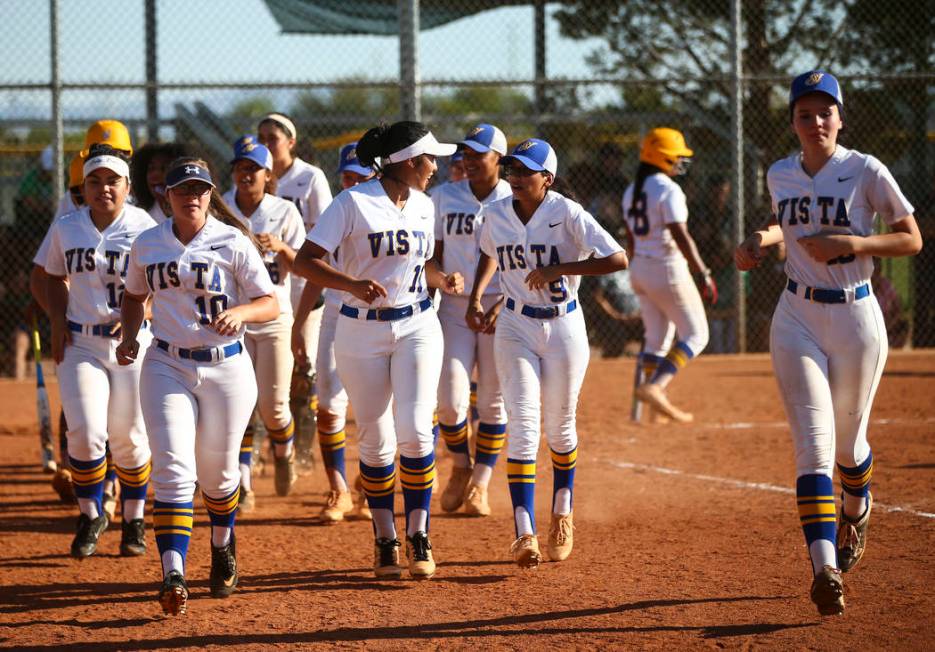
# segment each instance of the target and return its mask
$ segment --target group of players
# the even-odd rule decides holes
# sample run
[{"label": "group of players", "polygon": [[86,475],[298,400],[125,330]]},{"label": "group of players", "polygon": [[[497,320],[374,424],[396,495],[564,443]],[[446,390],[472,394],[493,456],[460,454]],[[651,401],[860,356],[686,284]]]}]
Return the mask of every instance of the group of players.
[{"label": "group of players", "polygon": [[[55,219],[34,261],[33,289],[50,319],[67,431],[67,457],[81,514],[70,553],[78,559],[93,554],[111,518],[104,505],[108,445],[122,489],[122,555],[141,555],[146,549],[143,513],[149,483],[154,487],[153,523],[163,571],[159,599],[165,614],[185,613],[189,593],[184,570],[197,486],[211,520],[211,594],[226,598],[237,588],[235,513],[253,508],[248,424],[255,407],[273,445],[277,494],[287,495],[295,479],[297,405],[289,400],[292,380],[317,372],[317,428],[330,493],[319,518],[333,524],[351,513],[373,520],[375,576],[396,579],[404,573],[393,507],[397,475],[403,491],[407,572],[418,580],[435,575],[429,519],[439,431],[454,463],[440,506],[478,516],[489,515],[488,486],[503,448],[516,531],[510,554],[521,568],[535,568],[541,561],[534,511],[536,464],[542,422],[554,470],[548,551],[553,562],[567,559],[573,548],[573,492],[578,446],[574,415],[590,352],[577,292],[581,276],[612,273],[629,266],[626,252],[581,205],[553,190],[559,163],[550,144],[528,138],[508,153],[506,136],[492,124],[477,124],[458,145],[441,143],[419,122],[380,125],[340,151],[341,192],[333,199],[322,171],[294,156],[297,129],[289,117],[275,112],[233,146],[231,190],[222,197],[208,164],[177,145],[151,145],[145,169],[131,173],[129,137],[121,123],[103,120],[89,129],[79,182],[72,176],[72,209]],[[796,448],[798,506],[814,570],[811,597],[823,615],[844,612],[842,573],[854,567],[863,554],[871,504],[867,419],[886,353],[885,329],[868,284],[873,256],[910,255],[922,246],[911,208],[882,163],[837,145],[844,101],[835,78],[814,70],[793,80],[789,114],[803,151],[770,168],[773,220],[738,247],[735,260],[742,270],[758,265],[762,248],[786,240],[789,282],[774,316],[771,349]],[[708,336],[702,297],[716,302],[717,289],[686,227],[686,196],[674,181],[694,154],[679,131],[658,127],[644,138],[635,183],[622,193],[634,282],[647,332],[636,395],[665,418],[687,423],[693,417],[668,401],[666,386],[706,346]],[[356,506],[344,462],[348,402],[354,407],[360,460]],[[440,158],[458,153],[466,178],[427,190]],[[838,520],[831,481],[835,459],[841,476],[844,503]],[[477,425],[469,428],[471,379],[475,373]],[[873,214],[881,214],[891,232],[873,236]],[[851,342],[826,341],[830,323]],[[145,186],[130,205],[130,178]]]}]

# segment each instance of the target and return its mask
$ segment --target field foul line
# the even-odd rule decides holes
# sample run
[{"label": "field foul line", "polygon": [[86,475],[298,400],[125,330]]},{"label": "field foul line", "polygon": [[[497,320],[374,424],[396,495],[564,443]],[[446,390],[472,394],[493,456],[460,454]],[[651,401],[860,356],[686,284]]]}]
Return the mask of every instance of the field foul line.
[{"label": "field foul line", "polygon": [[[688,473],[680,470],[651,465],[617,461],[611,461],[607,463],[619,468],[642,471],[650,471],[665,475],[680,476],[692,479],[715,483],[743,489],[750,489],[791,495],[795,495],[795,490],[790,488],[767,483],[756,483],[709,475]],[[874,501],[873,507],[887,512],[898,512],[929,519],[935,519],[935,513],[924,512],[898,506],[888,505]]]},{"label": "field foul line", "polygon": [[[721,423],[700,423],[695,425],[704,428],[734,430],[787,428],[789,423],[783,421],[777,421],[773,422],[743,422]],[[935,423],[935,417],[920,419],[871,419],[870,425],[918,425]]]}]

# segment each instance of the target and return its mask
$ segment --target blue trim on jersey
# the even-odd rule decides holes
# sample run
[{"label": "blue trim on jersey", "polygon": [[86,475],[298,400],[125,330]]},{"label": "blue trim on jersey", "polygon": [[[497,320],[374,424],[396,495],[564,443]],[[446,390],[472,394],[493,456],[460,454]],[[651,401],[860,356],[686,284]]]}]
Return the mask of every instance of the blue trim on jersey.
[{"label": "blue trim on jersey", "polygon": [[218,357],[218,361],[231,357],[240,353],[243,349],[243,344],[239,341],[223,347],[215,347],[195,349],[176,348],[171,346],[168,342],[160,339],[156,339],[156,343],[159,348],[171,354],[173,353],[172,349],[175,348],[175,354],[182,359],[189,359],[199,362],[211,362],[215,360],[215,355],[219,350],[223,357]]},{"label": "blue trim on jersey", "polygon": [[[551,319],[573,312],[577,307],[577,300],[573,300],[564,306],[536,307],[523,304],[519,312],[524,316],[536,319]],[[511,298],[507,298],[504,305],[510,310],[516,312],[517,302]]]},{"label": "blue trim on jersey", "polygon": [[431,298],[426,298],[416,304],[395,308],[368,309],[365,313],[360,309],[343,304],[340,309],[340,314],[356,319],[360,319],[364,318],[369,321],[394,321],[412,316],[416,313],[416,307],[420,313],[428,310],[432,303]]},{"label": "blue trim on jersey", "polygon": [[[803,286],[804,290],[803,296],[807,300],[819,303],[830,304],[840,304],[847,303],[847,294],[845,290],[839,289],[822,289]],[[858,301],[870,295],[870,288],[869,284],[864,284],[854,289],[854,301]],[[787,286],[787,290],[798,296],[799,283],[791,279],[788,279]]]}]

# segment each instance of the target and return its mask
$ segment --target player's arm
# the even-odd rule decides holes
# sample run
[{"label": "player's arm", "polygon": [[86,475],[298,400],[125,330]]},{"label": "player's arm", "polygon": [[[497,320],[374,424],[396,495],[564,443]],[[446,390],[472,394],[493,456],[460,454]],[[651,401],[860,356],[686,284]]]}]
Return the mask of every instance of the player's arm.
[{"label": "player's arm", "polygon": [[540,267],[527,274],[525,281],[531,289],[541,289],[546,287],[552,282],[565,275],[594,276],[612,273],[627,268],[628,260],[625,251],[618,251],[602,258],[592,256],[583,260]]},{"label": "player's arm", "polygon": [[669,232],[673,238],[680,251],[686,259],[689,265],[690,270],[694,273],[710,273],[710,271],[704,263],[701,257],[696,244],[689,232],[685,223],[681,222],[671,223],[666,225]]},{"label": "player's arm", "polygon": [[257,241],[264,251],[269,251],[276,254],[277,261],[282,268],[284,268],[284,273],[292,270],[294,262],[297,252],[290,246],[277,236],[271,233],[260,233],[255,236]]},{"label": "player's arm", "polygon": [[382,285],[375,281],[367,279],[358,279],[337,270],[323,259],[328,253],[324,248],[307,239],[296,256],[292,272],[304,277],[313,284],[332,288],[349,293],[367,303],[371,303],[379,297],[387,297],[387,291]]},{"label": "player's arm", "polygon": [[135,295],[125,290],[121,302],[121,341],[116,348],[115,353],[119,365],[130,365],[137,358],[139,351],[139,344],[136,338],[146,315],[148,295]]},{"label": "player's arm", "polygon": [[291,348],[298,364],[305,364],[308,360],[307,344],[304,334],[304,327],[308,317],[318,302],[323,290],[321,286],[309,282],[305,285],[296,310],[291,337]]},{"label": "player's arm", "polygon": [[425,267],[426,280],[430,288],[440,288],[443,292],[453,294],[462,294],[464,289],[464,282],[463,275],[459,272],[453,272],[447,275],[441,268],[441,262],[434,257],[427,261]]},{"label": "player's arm", "polygon": [[280,313],[278,299],[272,294],[251,298],[249,302],[228,308],[217,315],[210,326],[221,335],[230,336],[237,335],[244,324],[251,323],[264,323],[276,319]]},{"label": "player's arm", "polygon": [[735,264],[740,271],[748,271],[758,266],[763,256],[762,249],[777,245],[783,241],[782,231],[775,217],[771,217],[764,228],[757,230],[742,242],[736,249],[734,255]]},{"label": "player's arm", "polygon": [[890,225],[890,232],[866,236],[826,233],[822,233],[801,238],[798,241],[812,258],[819,262],[826,262],[842,256],[853,254],[868,255],[880,257],[895,257],[915,255],[922,249],[922,238],[914,216],[908,215]]},{"label": "player's arm", "polygon": [[485,314],[481,299],[496,271],[497,265],[495,260],[481,251],[479,257],[475,273],[475,280],[471,292],[467,312],[465,317],[468,325],[471,329],[480,332],[488,331],[492,326],[499,311],[502,301],[498,303],[496,311],[492,310]]},{"label": "player's arm", "polygon": [[67,326],[66,314],[69,297],[69,290],[66,277],[47,274],[47,294],[46,303],[51,324],[51,351],[53,359],[57,364],[63,361],[65,346],[71,341],[70,332]]}]

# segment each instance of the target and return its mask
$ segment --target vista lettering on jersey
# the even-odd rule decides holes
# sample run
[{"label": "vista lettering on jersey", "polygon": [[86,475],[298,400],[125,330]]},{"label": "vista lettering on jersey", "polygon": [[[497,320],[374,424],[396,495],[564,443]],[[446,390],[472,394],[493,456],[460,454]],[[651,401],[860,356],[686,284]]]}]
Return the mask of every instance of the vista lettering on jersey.
[{"label": "vista lettering on jersey", "polygon": [[[784,198],[777,202],[777,221],[781,227],[785,219],[787,226],[794,226],[800,224],[809,224],[812,200],[810,196]],[[851,223],[848,217],[847,204],[845,198],[837,198],[830,196],[818,196],[816,202],[821,212],[819,219],[819,225],[842,227],[850,227]]]},{"label": "vista lettering on jersey", "polygon": [[86,272],[91,272],[96,270],[95,256],[96,248],[85,248],[79,247],[69,249],[65,251],[66,273],[70,274]]},{"label": "vista lettering on jersey", "polygon": [[447,235],[472,235],[474,231],[475,214],[471,213],[457,212],[452,212],[446,214],[443,218]]},{"label": "vista lettering on jersey", "polygon": [[[499,271],[521,269],[527,269],[527,248],[529,258],[535,257],[535,268],[560,264],[560,259],[556,245],[536,244],[528,245],[528,248],[521,244],[507,244],[496,247]],[[543,263],[543,257],[548,249],[549,254],[548,262]]]},{"label": "vista lettering on jersey", "polygon": [[416,256],[424,257],[426,253],[427,234],[422,231],[410,231],[403,229],[367,233],[373,259],[382,255],[391,256],[404,256],[409,254],[411,250],[410,236],[416,242],[418,249],[414,252]]}]

